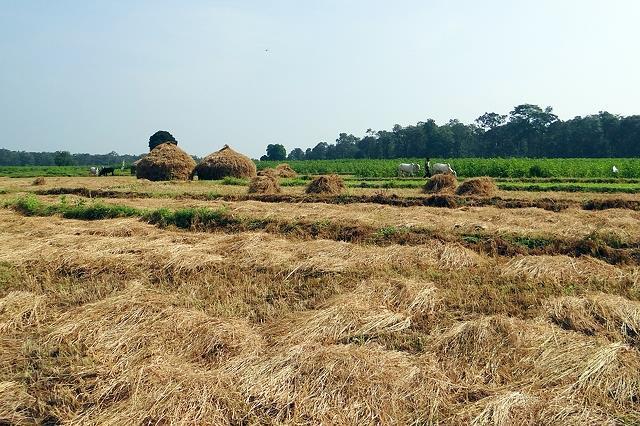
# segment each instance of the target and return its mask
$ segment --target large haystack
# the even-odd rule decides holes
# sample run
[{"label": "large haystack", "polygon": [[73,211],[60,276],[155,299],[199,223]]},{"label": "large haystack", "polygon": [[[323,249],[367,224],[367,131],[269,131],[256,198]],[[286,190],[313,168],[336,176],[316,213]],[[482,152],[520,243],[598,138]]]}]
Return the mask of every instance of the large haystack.
[{"label": "large haystack", "polygon": [[205,157],[195,170],[199,180],[217,180],[225,177],[248,178],[256,177],[256,167],[253,161],[249,158],[233,150],[226,144],[222,149]]},{"label": "large haystack", "polygon": [[283,163],[278,165],[275,169],[279,177],[288,178],[294,178],[298,176],[298,175],[289,164],[285,163]]},{"label": "large haystack", "polygon": [[439,193],[452,192],[456,190],[457,184],[457,180],[455,176],[451,174],[436,174],[429,179],[423,188],[423,193]]},{"label": "large haystack", "polygon": [[273,176],[267,175],[253,177],[251,181],[248,189],[248,193],[265,194],[276,194],[281,193],[281,189],[278,182],[277,178]]},{"label": "large haystack", "polygon": [[136,167],[136,177],[140,179],[142,178],[154,181],[179,180],[189,180],[197,163],[185,152],[176,145],[169,143],[163,143],[155,148],[145,157],[140,160]]},{"label": "large haystack", "polygon": [[326,175],[320,176],[313,180],[307,187],[305,192],[308,194],[340,194],[345,188],[344,182],[340,176],[333,174],[331,175]]},{"label": "large haystack", "polygon": [[456,192],[459,195],[491,196],[495,195],[497,188],[495,183],[492,178],[488,177],[480,177],[478,178],[468,179],[461,184],[458,188]]}]

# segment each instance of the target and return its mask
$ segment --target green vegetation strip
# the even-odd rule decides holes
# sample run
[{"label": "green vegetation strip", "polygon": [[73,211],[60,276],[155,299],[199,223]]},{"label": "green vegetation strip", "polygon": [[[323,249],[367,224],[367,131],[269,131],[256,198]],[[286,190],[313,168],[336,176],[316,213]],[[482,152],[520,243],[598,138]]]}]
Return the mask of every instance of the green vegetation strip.
[{"label": "green vegetation strip", "polygon": [[45,203],[31,194],[4,203],[4,208],[10,208],[26,216],[49,216],[58,215],[71,219],[96,220],[129,217],[136,217],[148,223],[161,227],[174,226],[178,228],[199,231],[211,231],[220,230],[228,232],[260,231],[305,239],[317,238],[378,245],[398,244],[407,245],[419,245],[434,240],[458,243],[475,251],[494,256],[513,256],[519,254],[563,254],[572,256],[589,255],[613,263],[640,264],[640,242],[625,242],[614,236],[604,236],[593,234],[578,240],[563,240],[550,237],[511,235],[499,235],[479,233],[471,234],[457,233],[445,234],[419,227],[399,227],[391,226],[378,228],[362,225],[344,225],[327,220],[311,222],[285,221],[272,218],[242,217],[231,213],[225,208],[140,209],[126,206],[84,201],[69,204],[63,197],[58,204]]}]

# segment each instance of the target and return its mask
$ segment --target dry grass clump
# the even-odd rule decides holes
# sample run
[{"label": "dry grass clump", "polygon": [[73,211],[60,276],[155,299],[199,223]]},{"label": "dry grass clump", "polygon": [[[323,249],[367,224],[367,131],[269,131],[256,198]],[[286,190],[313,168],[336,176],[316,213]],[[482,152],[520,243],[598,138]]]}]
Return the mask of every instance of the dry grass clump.
[{"label": "dry grass clump", "polygon": [[344,182],[340,176],[333,174],[327,175],[320,176],[316,178],[311,182],[310,182],[305,191],[305,193],[310,194],[318,194],[333,195],[340,194],[345,188]]},{"label": "dry grass clump", "polygon": [[278,165],[275,169],[279,177],[288,178],[294,178],[298,176],[298,175],[289,164],[285,163],[283,163]]},{"label": "dry grass clump", "polygon": [[34,410],[36,399],[27,393],[26,387],[22,384],[10,381],[0,381],[0,424],[7,425],[18,425],[37,424],[31,414]]},{"label": "dry grass clump", "polygon": [[494,195],[497,191],[497,187],[493,179],[489,177],[479,177],[465,180],[457,189],[456,192],[457,195],[463,195],[482,196],[489,197]]},{"label": "dry grass clump", "polygon": [[195,170],[199,180],[219,180],[225,177],[250,178],[256,176],[256,167],[254,162],[249,158],[231,149],[227,144],[222,149],[207,156],[198,164]]},{"label": "dry grass clump", "polygon": [[261,337],[243,320],[213,318],[200,311],[175,306],[175,299],[155,291],[149,290],[138,284],[132,284],[125,291],[92,304],[84,305],[62,316],[48,339],[53,342],[65,342],[84,345],[95,358],[118,371],[124,371],[132,365],[141,363],[150,356],[179,356],[187,362],[210,364],[246,352],[258,350],[261,346]]},{"label": "dry grass clump", "polygon": [[539,256],[523,256],[515,257],[508,262],[501,270],[501,274],[505,276],[513,276],[524,275],[533,279],[541,279],[556,282],[562,282],[570,280],[587,280],[591,279],[614,280],[623,278],[625,274],[617,267],[607,263],[601,260],[586,256],[575,258],[563,255],[541,255]]},{"label": "dry grass clump", "polygon": [[500,383],[509,379],[509,367],[519,360],[516,352],[522,344],[522,334],[519,326],[511,319],[500,316],[492,316],[461,322],[447,330],[435,338],[435,346],[440,359],[445,365],[458,366],[458,369],[454,369],[461,379],[484,383],[496,382]]},{"label": "dry grass clump", "polygon": [[483,410],[470,421],[471,426],[500,426],[523,425],[538,424],[540,413],[543,407],[543,402],[537,397],[518,391],[509,391],[488,398],[484,398],[477,403],[470,407],[470,411],[480,408]]},{"label": "dry grass clump", "polygon": [[32,181],[32,186],[41,186],[46,184],[46,181],[44,177],[38,177]]},{"label": "dry grass clump", "polygon": [[393,333],[401,331],[411,326],[411,320],[404,314],[391,311],[382,307],[371,306],[363,299],[353,294],[348,294],[335,298],[322,308],[290,316],[281,321],[279,325],[272,327],[270,331],[277,341],[292,344],[307,342],[332,343],[348,342],[354,339],[367,339],[385,333]]},{"label": "dry grass clump", "polygon": [[92,390],[97,403],[72,420],[76,424],[99,424],[116,425],[127,424],[154,425],[177,424],[181,425],[200,424],[241,424],[247,417],[250,409],[229,378],[218,370],[201,369],[189,364],[180,363],[170,358],[158,357],[145,360],[144,364],[138,365],[119,375],[105,375],[100,378],[99,386]]},{"label": "dry grass clump", "polygon": [[425,193],[437,193],[454,192],[457,186],[457,181],[456,177],[451,174],[436,174],[430,178],[423,187],[422,192]]},{"label": "dry grass clump", "polygon": [[401,352],[387,351],[376,345],[330,345],[304,344],[283,349],[264,355],[234,360],[227,370],[236,374],[241,390],[252,403],[257,415],[261,413],[269,423],[282,424],[342,424],[365,425],[394,424],[427,424],[435,420],[444,398],[444,378],[431,364],[414,362],[413,358]]},{"label": "dry grass clump", "polygon": [[7,333],[13,331],[19,330],[36,325],[44,314],[45,296],[35,294],[25,291],[12,291],[4,297],[0,299],[0,333]]},{"label": "dry grass clump", "polygon": [[597,294],[584,297],[561,297],[545,302],[544,308],[550,320],[566,329],[577,331],[587,335],[602,334],[615,341],[622,339],[631,344],[640,347],[640,302],[632,301],[620,296],[605,294]]},{"label": "dry grass clump", "polygon": [[192,157],[176,145],[169,143],[163,143],[154,148],[148,155],[140,159],[136,167],[136,177],[140,179],[146,179],[153,181],[189,180],[191,177],[196,164]]},{"label": "dry grass clump", "polygon": [[248,193],[263,194],[278,194],[282,192],[279,184],[277,178],[270,175],[264,175],[262,176],[257,176],[251,179],[248,189]]}]

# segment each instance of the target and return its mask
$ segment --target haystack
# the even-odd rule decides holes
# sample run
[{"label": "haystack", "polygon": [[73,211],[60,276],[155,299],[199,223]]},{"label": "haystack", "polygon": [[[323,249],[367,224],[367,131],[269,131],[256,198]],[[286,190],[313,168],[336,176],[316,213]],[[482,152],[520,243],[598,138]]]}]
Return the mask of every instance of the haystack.
[{"label": "haystack", "polygon": [[423,188],[423,193],[435,193],[452,192],[456,189],[457,185],[457,181],[456,177],[451,174],[436,174],[429,179]]},{"label": "haystack", "polygon": [[457,189],[456,194],[461,195],[491,196],[495,194],[497,190],[497,186],[491,177],[480,177],[478,178],[468,179],[461,184]]},{"label": "haystack", "polygon": [[145,157],[140,160],[136,167],[136,177],[147,179],[152,181],[175,180],[189,180],[196,165],[194,160],[185,152],[176,145],[168,143],[164,143],[156,147]]},{"label": "haystack", "polygon": [[256,176],[256,167],[251,159],[231,149],[227,144],[222,149],[205,157],[195,170],[199,180],[217,180],[225,177],[250,178]]},{"label": "haystack", "polygon": [[278,165],[275,169],[276,172],[279,177],[288,178],[294,178],[298,176],[298,174],[292,169],[290,165],[286,163],[283,163]]},{"label": "haystack", "polygon": [[277,178],[273,176],[267,175],[253,177],[251,181],[248,189],[248,193],[265,194],[276,194],[281,193],[281,189],[278,182]]},{"label": "haystack", "polygon": [[44,177],[37,177],[32,183],[33,186],[38,186],[45,185],[46,183],[46,181]]},{"label": "haystack", "polygon": [[273,168],[266,168],[257,172],[257,175],[260,176],[269,176],[275,178],[276,178],[279,176],[277,170]]},{"label": "haystack", "polygon": [[340,176],[334,174],[330,175],[326,175],[320,176],[313,180],[307,187],[305,192],[308,194],[338,194],[342,192],[345,188],[344,182]]}]

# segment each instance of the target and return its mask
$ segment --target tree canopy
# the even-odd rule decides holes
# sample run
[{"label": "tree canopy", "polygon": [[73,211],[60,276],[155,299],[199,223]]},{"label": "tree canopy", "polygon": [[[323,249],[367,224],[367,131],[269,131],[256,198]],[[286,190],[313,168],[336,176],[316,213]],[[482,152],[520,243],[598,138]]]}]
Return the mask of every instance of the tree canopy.
[{"label": "tree canopy", "polygon": [[300,148],[292,148],[287,159],[292,160],[310,159],[369,158],[446,157],[548,157],[552,158],[583,157],[640,157],[640,115],[620,116],[605,112],[562,121],[553,112],[552,108],[529,104],[515,106],[508,115],[489,111],[481,115],[471,124],[466,124],[454,119],[443,125],[437,125],[434,120],[429,119],[404,127],[396,124],[391,130],[375,131],[369,128],[361,138],[345,133],[340,133],[334,143],[320,142],[304,151]]},{"label": "tree canopy", "polygon": [[153,134],[149,139],[149,149],[150,151],[159,145],[163,143],[171,143],[177,146],[177,140],[167,131],[161,130]]}]

